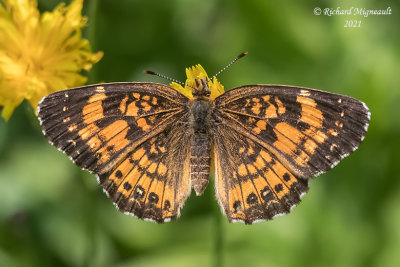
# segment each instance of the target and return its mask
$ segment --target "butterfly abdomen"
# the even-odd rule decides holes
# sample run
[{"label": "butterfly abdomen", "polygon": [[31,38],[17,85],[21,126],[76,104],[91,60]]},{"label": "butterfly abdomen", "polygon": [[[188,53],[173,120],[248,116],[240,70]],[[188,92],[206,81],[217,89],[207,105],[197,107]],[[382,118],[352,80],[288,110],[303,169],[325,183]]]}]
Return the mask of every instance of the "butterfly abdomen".
[{"label": "butterfly abdomen", "polygon": [[211,159],[210,155],[211,151],[210,125],[210,111],[211,105],[209,100],[205,99],[195,99],[191,104],[190,113],[191,111],[191,118],[190,122],[193,132],[190,147],[191,145],[190,167],[191,171],[190,175],[191,179],[191,183],[197,195],[201,195],[204,191],[209,181]]}]

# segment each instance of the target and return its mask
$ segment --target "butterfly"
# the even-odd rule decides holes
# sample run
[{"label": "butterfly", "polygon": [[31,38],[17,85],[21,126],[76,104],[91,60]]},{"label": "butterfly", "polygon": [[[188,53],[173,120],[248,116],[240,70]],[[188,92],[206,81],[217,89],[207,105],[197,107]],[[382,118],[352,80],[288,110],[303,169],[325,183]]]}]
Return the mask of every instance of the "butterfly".
[{"label": "butterfly", "polygon": [[[197,195],[201,195],[209,182],[211,166],[214,165],[216,197],[223,212],[230,222],[243,222],[247,224],[272,218],[290,212],[308,190],[308,180],[333,168],[339,161],[357,148],[365,137],[370,119],[370,112],[364,103],[351,97],[302,87],[278,85],[245,85],[224,92],[216,79],[209,79],[203,69],[198,66],[187,70],[189,80],[183,85],[192,92],[177,90],[176,84],[170,86],[149,82],[122,82],[91,85],[55,92],[43,98],[38,105],[38,116],[44,134],[53,145],[66,154],[79,166],[97,175],[98,182],[120,211],[144,219],[161,223],[176,219],[180,214],[180,210],[193,189]],[[241,53],[229,66],[247,53]]]}]

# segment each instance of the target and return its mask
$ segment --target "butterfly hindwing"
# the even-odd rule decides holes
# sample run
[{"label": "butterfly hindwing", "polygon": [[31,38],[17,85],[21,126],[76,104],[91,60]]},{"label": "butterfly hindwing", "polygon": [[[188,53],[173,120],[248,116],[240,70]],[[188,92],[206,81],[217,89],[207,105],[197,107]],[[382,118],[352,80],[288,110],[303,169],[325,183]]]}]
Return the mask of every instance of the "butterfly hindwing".
[{"label": "butterfly hindwing", "polygon": [[38,107],[39,118],[44,133],[52,144],[65,153],[77,164],[83,168],[99,174],[107,171],[139,143],[158,133],[185,114],[185,103],[189,100],[178,92],[165,85],[150,83],[110,83],[82,87],[53,93],[42,99]]},{"label": "butterfly hindwing", "polygon": [[299,202],[301,197],[308,189],[308,181],[297,177],[290,169],[286,167],[274,155],[257,143],[229,127],[223,124],[219,124],[215,129],[216,133],[216,137],[214,142],[215,178],[217,194],[217,198],[226,215],[230,221],[241,221],[247,223],[252,223],[256,221],[270,219],[278,215],[284,214],[289,212],[291,208]]},{"label": "butterfly hindwing", "polygon": [[[125,213],[132,214],[140,218],[148,219],[159,222],[164,222],[178,217],[180,209],[183,205],[190,192],[190,181],[189,177],[190,173],[190,147],[186,145],[190,140],[189,131],[184,127],[188,126],[184,123],[180,123],[166,129],[155,136],[150,138],[139,145],[109,171],[103,174],[99,175],[99,182],[119,209]],[[182,118],[181,122],[187,121],[187,118]]]},{"label": "butterfly hindwing", "polygon": [[370,118],[369,110],[364,103],[351,97],[305,88],[274,85],[255,85],[240,87],[229,91],[215,99],[215,116],[219,117],[232,128],[242,132],[251,139],[256,141],[282,161],[297,177],[309,178],[327,171],[336,165],[339,161],[357,148],[365,136]]}]

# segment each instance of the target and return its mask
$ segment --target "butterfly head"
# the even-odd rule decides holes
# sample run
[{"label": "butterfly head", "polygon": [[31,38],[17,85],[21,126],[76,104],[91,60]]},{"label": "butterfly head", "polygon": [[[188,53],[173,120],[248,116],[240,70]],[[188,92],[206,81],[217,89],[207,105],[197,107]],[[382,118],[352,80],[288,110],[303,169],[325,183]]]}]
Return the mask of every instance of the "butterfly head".
[{"label": "butterfly head", "polygon": [[169,85],[190,99],[206,97],[205,98],[215,99],[218,96],[224,93],[224,87],[219,82],[216,77],[221,73],[228,68],[239,59],[248,54],[247,52],[243,52],[227,65],[213,76],[209,79],[207,74],[203,67],[199,64],[186,68],[186,72],[187,78],[185,83],[176,80],[168,77],[159,73],[153,71],[145,70],[144,73],[155,75],[173,82]]},{"label": "butterfly head", "polygon": [[201,79],[195,79],[196,87],[193,87],[192,93],[193,97],[208,97],[211,95],[211,91],[208,85],[208,77],[205,77]]}]

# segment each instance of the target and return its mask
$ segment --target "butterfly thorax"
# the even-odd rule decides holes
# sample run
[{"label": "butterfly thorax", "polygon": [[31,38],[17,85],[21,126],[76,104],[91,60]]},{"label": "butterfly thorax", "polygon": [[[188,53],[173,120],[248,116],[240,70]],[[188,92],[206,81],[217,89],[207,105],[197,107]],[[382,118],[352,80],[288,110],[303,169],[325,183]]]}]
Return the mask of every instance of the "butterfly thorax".
[{"label": "butterfly thorax", "polygon": [[201,80],[196,78],[196,83],[197,87],[193,89],[193,99],[190,103],[190,125],[192,132],[191,145],[190,170],[191,183],[197,195],[201,195],[204,191],[209,181],[210,165],[211,161],[210,152],[211,148],[210,127],[210,118],[211,102],[209,98],[210,90],[207,84],[207,77]]}]

